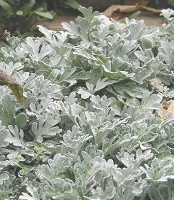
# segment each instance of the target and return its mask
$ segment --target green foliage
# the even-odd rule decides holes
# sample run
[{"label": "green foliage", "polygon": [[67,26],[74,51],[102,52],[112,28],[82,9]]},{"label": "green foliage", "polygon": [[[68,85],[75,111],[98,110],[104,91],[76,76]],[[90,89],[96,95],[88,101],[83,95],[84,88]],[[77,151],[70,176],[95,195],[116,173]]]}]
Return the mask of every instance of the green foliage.
[{"label": "green foliage", "polygon": [[[173,127],[174,122],[173,113],[168,119],[162,119],[160,115],[163,99],[173,98],[173,48],[174,20],[171,16],[171,10],[164,10],[163,14],[169,22],[160,28],[146,27],[142,21],[130,20],[126,19],[125,23],[110,20],[97,12],[81,7],[80,10],[85,17],[77,17],[77,23],[64,24],[65,31],[55,32],[39,26],[39,30],[44,36],[40,38],[28,37],[22,40],[14,37],[9,40],[11,46],[0,46],[0,69],[13,76],[24,88],[25,104],[21,106],[16,100],[14,95],[4,86],[0,87],[0,192],[2,200],[12,199],[27,200],[65,200],[69,199],[76,200],[97,200],[101,199],[112,200],[154,200],[173,199],[174,164],[173,160],[174,156],[173,148],[174,144]],[[148,83],[155,78],[162,80],[160,85]]]},{"label": "green foliage", "polygon": [[66,6],[74,9],[78,9],[80,5],[78,2],[79,1],[73,0],[66,0],[62,3]]},{"label": "green foliage", "polygon": [[23,34],[27,32],[31,31],[32,26],[40,19],[53,19],[53,15],[49,12],[47,10],[47,6],[46,1],[30,0],[25,1],[15,0],[12,1],[8,0],[0,0],[0,25],[5,29],[9,30],[10,32],[14,32],[17,34]]},{"label": "green foliage", "polygon": [[168,4],[171,6],[174,6],[174,1],[172,0],[168,0]]}]

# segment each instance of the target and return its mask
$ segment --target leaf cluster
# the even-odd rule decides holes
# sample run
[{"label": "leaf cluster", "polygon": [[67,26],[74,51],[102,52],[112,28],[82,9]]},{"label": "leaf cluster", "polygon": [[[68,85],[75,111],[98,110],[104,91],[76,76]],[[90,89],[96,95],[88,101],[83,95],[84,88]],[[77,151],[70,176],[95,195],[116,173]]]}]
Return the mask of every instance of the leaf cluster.
[{"label": "leaf cluster", "polygon": [[15,0],[1,0],[0,3],[0,25],[1,25],[3,29],[9,30],[10,32],[14,32],[17,34],[23,34],[27,32],[31,31],[32,27],[35,23],[41,19],[53,19],[53,15],[49,12],[48,13],[47,2],[42,0]]},{"label": "leaf cluster", "polygon": [[[9,40],[10,46],[0,46],[0,69],[7,74],[13,75],[15,79],[24,89],[25,104],[22,106],[17,102],[15,97],[6,86],[0,87],[0,194],[2,200],[12,199],[27,200],[97,200],[101,199],[110,200],[172,200],[174,196],[174,141],[173,130],[174,120],[173,113],[164,120],[161,116],[162,101],[174,98],[173,85],[173,52],[174,19],[169,15],[173,12],[169,10],[162,11],[169,23],[159,28],[150,28],[145,26],[143,21],[127,20],[123,23],[111,20],[91,9],[81,8],[80,9],[84,17],[77,17],[77,23],[63,24],[65,31],[56,32],[39,26],[39,30],[44,36],[40,38],[30,37],[23,39],[13,37]],[[156,82],[157,78],[161,80],[160,84]]]}]

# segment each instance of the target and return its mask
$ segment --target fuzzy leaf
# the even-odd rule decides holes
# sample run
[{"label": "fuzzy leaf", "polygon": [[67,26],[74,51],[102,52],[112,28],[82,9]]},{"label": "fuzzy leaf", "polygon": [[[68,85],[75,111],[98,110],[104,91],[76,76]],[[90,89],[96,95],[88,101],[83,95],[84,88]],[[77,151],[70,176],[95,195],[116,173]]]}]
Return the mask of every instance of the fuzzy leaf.
[{"label": "fuzzy leaf", "polygon": [[19,129],[20,128],[21,130],[21,128],[25,128],[23,127],[25,126],[27,121],[27,117],[25,113],[18,113],[20,114],[16,115],[15,122]]}]

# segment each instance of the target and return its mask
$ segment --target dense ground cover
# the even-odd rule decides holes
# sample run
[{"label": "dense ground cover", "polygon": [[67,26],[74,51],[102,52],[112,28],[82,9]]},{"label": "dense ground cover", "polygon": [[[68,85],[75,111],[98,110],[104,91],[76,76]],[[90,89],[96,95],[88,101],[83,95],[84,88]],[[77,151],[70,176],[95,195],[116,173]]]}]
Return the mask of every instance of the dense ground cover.
[{"label": "dense ground cover", "polygon": [[46,29],[40,26],[39,30],[44,36],[40,38],[29,37],[22,39],[12,37],[9,41],[12,47],[1,44],[0,53],[0,69],[16,79],[24,88],[25,104],[20,106],[15,97],[5,85],[0,88],[0,195],[2,200],[16,199],[25,200],[101,200],[174,200],[174,160],[173,151],[174,143],[173,124],[174,120],[173,113],[163,112],[163,102],[169,103],[174,96],[174,77],[173,72],[174,64],[173,60],[174,54],[174,21],[170,16],[170,12],[165,10],[164,14],[168,19],[169,23],[160,28],[147,28],[142,21],[130,20],[126,19],[125,23],[120,23],[109,19],[90,9],[81,8],[84,18],[79,16],[76,23],[64,24],[65,31],[57,32]]}]

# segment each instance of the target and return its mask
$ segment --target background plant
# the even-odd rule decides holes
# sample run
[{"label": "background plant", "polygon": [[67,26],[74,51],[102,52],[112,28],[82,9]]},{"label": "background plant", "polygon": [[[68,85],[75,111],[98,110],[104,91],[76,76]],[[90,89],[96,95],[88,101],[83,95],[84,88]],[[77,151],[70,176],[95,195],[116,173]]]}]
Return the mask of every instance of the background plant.
[{"label": "background plant", "polygon": [[53,19],[53,15],[49,12],[47,12],[47,5],[46,1],[40,0],[22,0],[24,1],[18,0],[1,0],[0,3],[0,19],[1,29],[6,29],[11,32],[15,32],[18,34],[23,34],[27,32],[31,31],[32,26],[39,20],[43,18],[48,19]]}]

